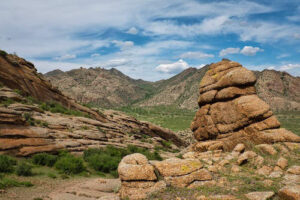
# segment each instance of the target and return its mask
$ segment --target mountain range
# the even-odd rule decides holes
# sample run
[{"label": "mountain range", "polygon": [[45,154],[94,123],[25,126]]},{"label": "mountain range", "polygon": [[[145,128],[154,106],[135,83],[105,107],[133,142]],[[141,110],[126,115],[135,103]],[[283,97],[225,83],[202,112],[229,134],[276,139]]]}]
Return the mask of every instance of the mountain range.
[{"label": "mountain range", "polygon": [[[189,68],[174,76],[168,79],[155,82],[150,82],[139,79],[139,80],[132,79],[116,69],[113,68],[109,70],[98,67],[86,69],[87,68],[74,69],[70,71],[64,72],[60,70],[55,70],[44,74],[52,83],[55,86],[64,93],[82,103],[95,105],[106,108],[112,108],[131,105],[138,106],[145,106],[168,105],[193,110],[197,108],[197,103],[199,83],[208,69],[209,64],[199,69],[195,68]],[[287,111],[300,110],[300,77],[295,77],[287,73],[273,70],[264,70],[262,71],[254,71],[257,78],[256,87],[258,95],[270,105],[273,111]]]}]

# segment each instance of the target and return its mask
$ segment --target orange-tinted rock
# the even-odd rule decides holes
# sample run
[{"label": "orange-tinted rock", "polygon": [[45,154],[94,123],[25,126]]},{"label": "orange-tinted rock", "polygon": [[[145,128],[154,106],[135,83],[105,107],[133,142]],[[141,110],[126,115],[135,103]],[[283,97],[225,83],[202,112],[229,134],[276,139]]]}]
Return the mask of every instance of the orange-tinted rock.
[{"label": "orange-tinted rock", "polygon": [[203,151],[219,149],[231,151],[238,143],[244,143],[248,142],[258,144],[266,143],[267,144],[279,142],[300,142],[300,137],[284,129],[279,129],[280,124],[270,109],[269,105],[257,96],[254,86],[256,79],[254,73],[244,68],[238,63],[227,60],[222,61],[211,65],[200,83],[200,96],[198,102],[200,107],[191,125],[194,136],[199,142],[192,147],[196,151]]}]

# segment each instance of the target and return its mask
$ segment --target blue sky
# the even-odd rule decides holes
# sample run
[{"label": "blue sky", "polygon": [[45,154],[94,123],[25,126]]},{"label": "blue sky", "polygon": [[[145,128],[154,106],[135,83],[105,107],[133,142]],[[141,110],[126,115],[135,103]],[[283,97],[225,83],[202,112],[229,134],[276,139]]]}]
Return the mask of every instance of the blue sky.
[{"label": "blue sky", "polygon": [[53,0],[49,1],[35,0],[10,0],[0,2],[0,48],[11,53],[15,52],[19,55],[34,63],[39,71],[43,73],[56,69],[60,69],[64,71],[81,67],[101,67],[109,69],[113,67],[132,77],[152,81],[168,78],[189,67],[201,67],[206,64],[219,61],[224,57],[239,62],[247,68],[254,70],[272,69],[286,71],[295,76],[300,76],[300,0],[291,0],[287,1],[277,0],[270,1],[264,0],[256,1],[164,0]]}]

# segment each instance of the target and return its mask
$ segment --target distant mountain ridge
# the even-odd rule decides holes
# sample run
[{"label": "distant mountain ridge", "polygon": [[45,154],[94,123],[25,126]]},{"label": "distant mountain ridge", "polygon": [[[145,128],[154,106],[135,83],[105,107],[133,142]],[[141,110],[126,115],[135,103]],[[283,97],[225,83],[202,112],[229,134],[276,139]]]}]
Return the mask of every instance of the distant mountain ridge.
[{"label": "distant mountain ridge", "polygon": [[[197,108],[197,104],[199,83],[208,69],[209,64],[200,69],[194,68],[189,68],[174,76],[168,79],[155,82],[150,82],[132,79],[116,69],[89,68],[89,69],[82,68],[64,72],[57,70],[52,71],[45,74],[48,79],[63,92],[68,95],[83,103],[89,103],[105,107],[117,107],[130,105],[143,106],[169,105],[192,110]],[[287,73],[273,70],[263,70],[262,72],[254,71],[257,78],[256,88],[258,95],[270,105],[273,111],[280,111],[300,110],[300,77],[294,77]]]}]

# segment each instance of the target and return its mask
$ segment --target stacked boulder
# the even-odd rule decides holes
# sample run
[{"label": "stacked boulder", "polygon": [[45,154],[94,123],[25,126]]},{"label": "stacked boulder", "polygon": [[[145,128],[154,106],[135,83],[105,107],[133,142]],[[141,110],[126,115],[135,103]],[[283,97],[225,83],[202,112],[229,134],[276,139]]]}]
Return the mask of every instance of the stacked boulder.
[{"label": "stacked boulder", "polygon": [[198,143],[193,146],[193,150],[198,151],[216,150],[218,149],[227,151],[231,150],[239,143],[249,142],[258,144],[263,143],[288,142],[300,142],[300,137],[285,129],[280,128],[280,124],[270,109],[269,105],[259,98],[256,94],[255,86],[256,78],[254,73],[248,70],[238,63],[228,60],[223,60],[220,62],[211,64],[200,84],[200,96],[198,100],[199,108],[191,125],[191,128]]},{"label": "stacked boulder", "polygon": [[121,182],[121,188],[119,192],[122,199],[128,198],[132,200],[137,199],[143,199],[147,197],[147,195],[165,188],[168,186],[179,187],[191,187],[195,184],[212,180],[213,177],[209,171],[203,168],[203,164],[197,159],[186,159],[172,158],[162,161],[149,161],[144,155],[136,153],[127,156],[122,159],[119,165],[118,170],[119,175]]}]

